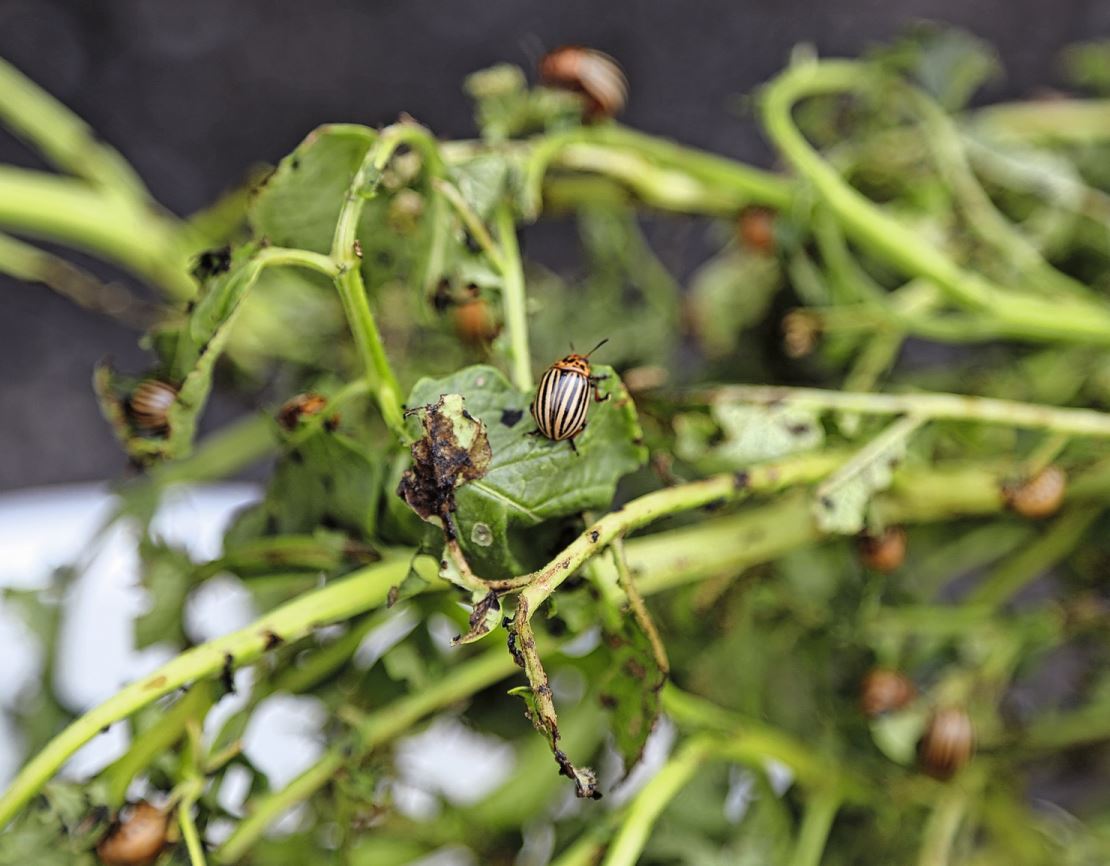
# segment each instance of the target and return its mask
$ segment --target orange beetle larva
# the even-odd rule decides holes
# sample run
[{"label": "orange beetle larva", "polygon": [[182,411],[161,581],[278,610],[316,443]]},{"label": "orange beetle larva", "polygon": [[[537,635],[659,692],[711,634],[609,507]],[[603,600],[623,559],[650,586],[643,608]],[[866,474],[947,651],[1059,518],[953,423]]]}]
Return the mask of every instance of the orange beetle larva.
[{"label": "orange beetle larva", "polygon": [[144,800],[126,808],[96,847],[97,856],[105,866],[147,866],[155,861],[165,847],[169,815],[165,812]]},{"label": "orange beetle larva", "polygon": [[563,46],[548,53],[540,60],[538,69],[541,81],[546,85],[575,91],[584,95],[588,103],[586,114],[589,118],[612,117],[624,109],[628,96],[628,82],[620,66],[611,56],[599,51],[581,46]]},{"label": "orange beetle larva", "polygon": [[177,390],[166,382],[155,379],[146,379],[139,383],[132,392],[128,400],[128,408],[132,419],[136,427],[142,430],[154,432],[162,431],[167,427],[169,410],[177,399]]},{"label": "orange beetle larva", "polygon": [[1006,488],[1004,494],[1008,506],[1019,515],[1033,519],[1044,518],[1057,512],[1062,504],[1067,485],[1067,474],[1058,466],[1050,465],[1022,483]]},{"label": "orange beetle larva", "polygon": [[500,329],[487,302],[479,297],[457,304],[453,312],[454,324],[456,333],[462,341],[470,345],[484,345],[497,336]]},{"label": "orange beetle larva", "polygon": [[867,718],[875,718],[889,712],[893,712],[904,708],[916,698],[917,691],[912,681],[904,674],[899,671],[887,668],[874,668],[862,679],[860,687],[860,709]]},{"label": "orange beetle larva", "polygon": [[[306,392],[294,396],[282,404],[275,416],[278,423],[284,430],[293,431],[302,417],[315,415],[322,411],[327,404],[327,398],[320,394],[313,392]],[[338,422],[338,415],[334,419]]]},{"label": "orange beetle larva", "polygon": [[922,771],[935,778],[946,781],[970,761],[974,748],[974,732],[971,720],[966,711],[959,707],[946,707],[934,713],[918,746],[918,757]]},{"label": "orange beetle larva", "polygon": [[774,229],[775,214],[773,210],[760,206],[752,206],[744,209],[740,214],[737,225],[737,236],[743,246],[765,255],[774,254],[776,247]]},{"label": "orange beetle larva", "polygon": [[890,573],[898,569],[904,561],[907,547],[907,536],[904,528],[900,526],[890,526],[877,536],[861,535],[858,540],[857,545],[860,559],[866,567],[883,573]]}]

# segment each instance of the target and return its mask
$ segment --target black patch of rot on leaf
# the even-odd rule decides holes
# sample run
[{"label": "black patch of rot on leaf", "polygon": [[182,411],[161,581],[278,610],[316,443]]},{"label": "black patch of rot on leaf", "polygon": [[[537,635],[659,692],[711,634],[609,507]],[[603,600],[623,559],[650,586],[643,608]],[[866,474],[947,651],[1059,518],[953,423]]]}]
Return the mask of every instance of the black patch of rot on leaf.
[{"label": "black patch of rot on leaf", "polygon": [[[452,395],[440,397],[437,402],[409,412],[421,412],[424,435],[411,446],[412,466],[404,473],[396,492],[421,518],[434,522],[438,520],[447,531],[451,528],[450,514],[455,510],[454,490],[463,483],[483,477],[489,467],[492,455],[484,424],[472,418],[463,408],[456,416],[446,404]],[[460,442],[458,432],[460,418],[462,423],[476,426],[468,446]]]}]

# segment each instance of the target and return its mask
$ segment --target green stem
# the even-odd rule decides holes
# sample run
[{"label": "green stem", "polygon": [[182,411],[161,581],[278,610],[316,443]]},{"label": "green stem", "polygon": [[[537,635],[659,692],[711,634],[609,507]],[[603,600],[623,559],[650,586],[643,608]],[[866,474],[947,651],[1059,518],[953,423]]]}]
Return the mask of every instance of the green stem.
[{"label": "green stem", "polygon": [[971,795],[966,788],[954,785],[943,790],[935,802],[933,810],[924,829],[924,836],[918,859],[918,866],[948,866],[951,861],[951,850],[968,808]]},{"label": "green stem", "polygon": [[357,245],[357,228],[365,201],[375,196],[384,169],[397,148],[403,145],[411,145],[420,149],[428,163],[428,171],[438,172],[439,159],[434,140],[424,128],[412,123],[404,123],[388,127],[367,151],[352,179],[338,217],[330,257],[338,267],[335,283],[370,386],[387,425],[400,442],[406,442],[409,438],[405,428],[400,387],[391,367],[367,297],[360,264],[360,255]]},{"label": "green stem", "polygon": [[1102,503],[1072,508],[1055,520],[1047,531],[1009,557],[988,574],[966,598],[964,603],[998,607],[1003,604],[1027,584],[1073,552],[1096,519],[1103,513]]},{"label": "green stem", "polygon": [[500,205],[496,216],[498,237],[502,251],[503,277],[502,294],[506,327],[508,332],[512,364],[513,382],[520,391],[528,392],[533,388],[526,308],[526,296],[523,269],[516,236],[516,226],[510,204]]},{"label": "green stem", "polygon": [[119,153],[99,140],[83,120],[4,60],[0,58],[0,122],[40,152],[57,167],[87,180],[109,193],[142,202],[149,201],[149,194],[136,172]]},{"label": "green stem", "polygon": [[141,300],[119,283],[104,283],[88,272],[57,256],[4,234],[0,234],[0,271],[23,281],[41,283],[71,301],[89,310],[112,318],[136,329],[145,330],[156,321],[161,311],[157,305]]},{"label": "green stem", "polygon": [[807,803],[799,835],[790,861],[793,866],[819,866],[824,852],[830,830],[842,800],[841,794],[835,788],[815,791]]},{"label": "green stem", "polygon": [[633,500],[617,511],[606,515],[592,525],[543,568],[530,574],[530,582],[520,594],[529,620],[548,597],[589,558],[602,550],[614,539],[664,516],[703,506],[711,502],[728,501],[749,495],[752,491],[768,491],[821,477],[841,462],[841,457],[822,454],[813,454],[780,463],[756,466],[744,473],[720,475],[705,480],[663,489]]},{"label": "green stem", "polygon": [[506,266],[501,248],[497,245],[483,221],[474,211],[466,201],[456,186],[445,180],[441,179],[435,183],[435,187],[461,218],[466,229],[479,245],[498,271],[504,274]]},{"label": "green stem", "polygon": [[1110,100],[1039,100],[1031,102],[1002,103],[978,110],[969,116],[970,128],[991,138],[1029,140],[1052,144],[1097,144],[1110,140]]},{"label": "green stem", "polygon": [[602,862],[602,866],[633,866],[637,863],[660,814],[714,753],[714,743],[711,737],[700,735],[688,739],[639,792],[630,805],[619,829]]},{"label": "green stem", "polygon": [[1024,273],[1026,287],[1044,294],[1055,294],[1090,299],[1094,296],[1083,284],[1051,266],[1032,242],[1004,217],[979,182],[973,170],[962,138],[954,122],[926,93],[907,85],[903,88],[913,108],[917,113],[941,175],[953,191],[965,219],[984,241],[994,247],[1000,259]]},{"label": "green stem", "polygon": [[183,838],[189,858],[190,866],[206,866],[206,862],[204,850],[192,813],[193,806],[202,792],[203,781],[198,779],[194,790],[185,796],[177,806],[177,813]]},{"label": "green stem", "polygon": [[[354,617],[385,602],[390,588],[400,583],[408,572],[409,560],[399,555],[283,605],[242,630],[184,652],[140,682],[132,684],[71,724],[22,769],[0,800],[0,826],[5,825],[77,749],[108,726],[188,683],[223,671],[228,653],[237,665],[256,660],[277,637],[286,641],[299,639],[318,626]],[[814,523],[809,495],[795,495],[697,526],[629,540],[625,546],[630,570],[642,572],[638,581],[646,596],[711,576],[730,574],[822,539]],[[525,589],[542,602],[589,554],[581,551],[584,538],[595,553],[601,545],[653,519],[718,500],[738,497],[744,490],[767,491],[820,478],[844,460],[844,455],[814,454],[754,468],[747,473],[717,477],[648,494],[596,522],[609,538],[593,540],[591,529],[568,546],[542,573],[559,574],[540,585]],[[887,520],[908,523],[999,513],[1003,506],[998,490],[1006,468],[965,467],[953,470],[933,468],[917,471],[904,470],[892,488],[874,503]],[[1082,486],[1078,483],[1069,490],[1069,501],[1104,497],[1110,486],[1110,465],[1090,468]],[[434,564],[424,570],[433,590],[444,590],[448,584],[438,580]],[[789,764],[798,758],[787,750],[774,756]],[[813,772],[819,779],[825,772],[819,768]],[[806,770],[794,767],[800,778]]]},{"label": "green stem", "polygon": [[272,419],[262,414],[254,414],[238,420],[204,438],[192,454],[182,459],[158,464],[143,478],[124,489],[132,490],[145,485],[155,492],[180,483],[201,482],[224,478],[271,455],[279,449]]},{"label": "green stem", "polygon": [[174,300],[187,300],[195,295],[196,287],[188,273],[192,245],[175,220],[128,200],[107,195],[81,181],[9,166],[0,166],[0,226],[15,232],[70,245],[116,263],[159,286]]},{"label": "green stem", "polygon": [[117,810],[125,801],[127,790],[135,776],[180,740],[190,720],[198,721],[202,719],[212,704],[214,699],[213,690],[208,682],[198,683],[156,722],[148,729],[133,737],[129,749],[99,774],[99,779],[105,782],[107,787],[108,805]]},{"label": "green stem", "polygon": [[[502,647],[496,647],[475,658],[451,668],[443,679],[386,706],[372,714],[356,720],[360,754],[365,754],[404,733],[421,719],[435,711],[465,698],[510,676],[516,670],[511,657]],[[352,758],[336,747],[282,789],[253,800],[251,811],[213,856],[216,863],[235,863],[249,850],[269,825],[293,806],[309,797],[329,782]]]},{"label": "green stem", "polygon": [[530,217],[538,215],[542,204],[541,194],[544,178],[552,165],[600,174],[626,185],[648,204],[681,212],[734,213],[749,204],[762,204],[778,209],[788,208],[793,195],[792,184],[786,179],[730,160],[612,124],[583,128],[546,136],[529,142],[524,181],[525,214]]},{"label": "green stem", "polygon": [[1102,438],[1110,436],[1110,414],[1087,409],[1065,408],[966,395],[931,393],[897,395],[887,394],[842,392],[818,389],[752,385],[735,385],[693,392],[698,399],[764,404],[786,403],[818,409],[848,411],[874,415],[910,414],[922,419],[971,421],[982,423],[1000,424],[1029,429],[1041,429],[1076,435]]},{"label": "green stem", "polygon": [[352,617],[384,603],[390,588],[403,580],[409,567],[406,560],[395,560],[371,566],[315,592],[307,594],[273,611],[241,630],[185,651],[143,679],[129,685],[72,723],[40,751],[18,774],[0,800],[0,827],[4,826],[78,748],[96,736],[105,727],[119,721],[161,697],[196,680],[214,676],[224,670],[229,655],[234,665],[246,664],[260,657],[277,640],[288,642],[304,637],[315,628]]},{"label": "green stem", "polygon": [[1110,311],[1103,305],[1071,299],[1050,300],[1005,290],[975,272],[965,270],[918,233],[888,215],[852,187],[810,146],[794,123],[792,113],[794,105],[806,97],[849,91],[870,91],[878,85],[872,66],[847,61],[802,64],[790,69],[765,88],[762,117],[768,134],[795,168],[804,176],[856,240],[904,272],[930,280],[960,304],[980,312],[986,312],[998,322],[1000,332],[1012,337],[1035,340],[1064,340],[1102,344],[1110,343]]}]

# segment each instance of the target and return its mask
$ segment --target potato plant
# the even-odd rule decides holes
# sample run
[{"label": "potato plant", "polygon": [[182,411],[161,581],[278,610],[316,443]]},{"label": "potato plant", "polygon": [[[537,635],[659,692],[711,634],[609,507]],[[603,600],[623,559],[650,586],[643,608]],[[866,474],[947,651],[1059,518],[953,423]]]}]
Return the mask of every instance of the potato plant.
[{"label": "potato plant", "polygon": [[[1107,659],[1110,475],[1110,104],[1095,97],[967,107],[998,66],[989,48],[957,30],[924,29],[858,60],[820,60],[803,50],[751,102],[782,171],[771,172],[628,129],[606,115],[616,98],[533,84],[517,66],[499,65],[468,78],[479,137],[447,142],[409,116],[380,129],[341,123],[319,127],[265,176],[187,220],[158,208],[133,170],[79,121],[11,68],[0,66],[0,119],[57,166],[59,175],[0,166],[0,269],[143,328],[148,367],[94,373],[103,412],[137,471],[119,484],[119,520],[141,527],[142,576],[153,604],[134,622],[135,645],[173,644],[174,658],[78,717],[54,699],[49,678],[19,707],[27,760],[0,800],[0,862],[52,864],[402,864],[448,846],[465,846],[480,863],[1097,864],[1110,857],[1105,791],[1110,699]],[[397,741],[444,714],[514,745],[509,780],[474,803],[439,798],[435,818],[415,818],[394,804]],[[161,496],[173,486],[228,477],[260,461],[269,466],[262,496],[228,526],[220,558],[199,563],[150,529]],[[259,704],[275,694],[313,695],[329,715],[322,758],[277,790],[242,751],[242,736]],[[536,379],[550,363],[608,338],[590,360],[600,391],[574,447],[532,434]],[[194,644],[182,619],[186,599],[209,580],[230,574],[251,593],[259,619],[226,636]],[[112,724],[129,727],[129,751],[82,783],[54,779],[66,759]],[[159,291],[158,304],[129,295],[33,244],[35,238],[95,253]],[[268,408],[196,440],[198,422],[216,378],[256,394]],[[8,593],[52,658],[68,573],[48,593]],[[577,261],[533,262],[523,251],[547,221],[576,221],[582,242]],[[353,663],[360,646],[403,613],[418,623],[368,667]],[[1091,43],[1067,55],[1079,84],[1104,88],[1107,48]],[[247,666],[253,673],[244,705],[213,730],[203,722]],[[251,780],[242,809],[223,806],[217,794],[233,769]],[[666,744],[647,779],[632,777],[655,730]],[[282,836],[266,832],[295,806],[302,810]]]}]

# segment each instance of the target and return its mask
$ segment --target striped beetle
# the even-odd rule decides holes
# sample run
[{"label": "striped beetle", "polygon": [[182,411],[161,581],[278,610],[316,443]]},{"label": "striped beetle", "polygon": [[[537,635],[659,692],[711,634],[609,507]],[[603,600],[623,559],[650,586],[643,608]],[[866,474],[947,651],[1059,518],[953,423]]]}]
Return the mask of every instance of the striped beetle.
[{"label": "striped beetle", "polygon": [[619,64],[609,55],[594,49],[572,45],[558,48],[545,55],[539,63],[540,80],[546,85],[566,89],[580,93],[585,97],[587,105],[586,112],[587,120],[613,116],[622,110],[628,98],[628,82]]},{"label": "striped beetle", "polygon": [[538,429],[528,435],[541,435],[555,441],[567,441],[573,451],[578,453],[574,440],[585,428],[591,388],[596,402],[602,402],[609,399],[609,395],[602,397],[598,390],[598,382],[607,376],[592,376],[588,358],[606,342],[605,338],[584,355],[573,352],[551,365],[541,378],[530,410]]}]

